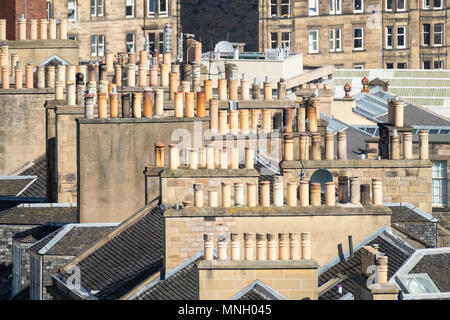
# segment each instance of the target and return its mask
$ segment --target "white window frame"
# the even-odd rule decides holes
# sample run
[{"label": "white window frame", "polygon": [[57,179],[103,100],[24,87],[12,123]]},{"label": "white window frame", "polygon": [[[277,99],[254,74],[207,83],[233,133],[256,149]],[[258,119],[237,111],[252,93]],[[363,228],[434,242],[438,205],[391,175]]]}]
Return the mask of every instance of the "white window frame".
[{"label": "white window frame", "polygon": [[[385,0],[385,11],[392,12],[393,10],[394,0],[389,0]],[[388,5],[388,1],[390,1],[391,5],[391,7],[389,10]]]},{"label": "white window frame", "polygon": [[163,52],[163,47],[164,39],[163,32],[160,32],[158,36],[158,52],[161,53]]},{"label": "white window frame", "polygon": [[[126,33],[126,52],[129,53],[131,52],[136,53],[136,34],[131,32],[130,33]],[[131,43],[128,39],[128,35],[131,35],[129,34],[133,35],[133,38],[132,43]],[[132,51],[128,51],[128,46],[129,44],[133,44],[132,45]]]},{"label": "white window frame", "polygon": [[[427,23],[422,25],[422,45],[425,46],[431,46],[431,24]],[[428,34],[428,42],[426,45],[425,40],[425,34]],[[425,30],[425,25],[428,25],[429,27],[429,29],[427,33]]]},{"label": "white window frame", "polygon": [[[422,60],[422,69],[426,70],[430,70],[432,65],[432,61],[428,60],[424,60],[423,62]],[[425,68],[425,62],[429,62],[430,67],[428,68],[429,69]]]},{"label": "white window frame", "polygon": [[311,16],[315,16],[319,15],[319,1],[317,0],[308,0],[308,15]]},{"label": "white window frame", "polygon": [[[281,47],[284,48],[284,46],[287,42],[287,48],[290,48],[291,46],[291,33],[289,32],[282,32],[281,35]],[[288,40],[283,40],[283,35],[287,35],[286,34],[288,35]]]},{"label": "white window frame", "polygon": [[[354,13],[363,13],[364,11],[364,0],[353,0],[353,9]],[[356,1],[361,1],[361,9],[356,9]]]},{"label": "white window frame", "polygon": [[440,5],[439,7],[435,7],[434,5],[436,0],[432,0],[433,2],[433,9],[435,10],[439,10],[443,8],[443,0],[438,0],[440,1]]},{"label": "white window frame", "polygon": [[329,29],[329,51],[331,52],[335,52],[335,30],[333,29]]},{"label": "white window frame", "polygon": [[[448,198],[447,171],[447,161],[432,161],[432,207],[439,207],[446,206],[448,202]],[[438,194],[434,191],[439,188]]]},{"label": "white window frame", "polygon": [[91,57],[97,57],[98,53],[98,35],[91,35]]},{"label": "white window frame", "polygon": [[[156,14],[156,1],[158,0],[147,0],[147,16],[155,16]],[[150,3],[153,2],[154,4],[154,10],[152,11],[150,11]]]},{"label": "white window frame", "polygon": [[[150,52],[151,51],[155,51],[156,49],[156,41],[157,41],[156,37],[156,33],[152,32],[149,32],[147,35],[147,39],[149,47]],[[153,35],[153,41],[150,41],[150,35]],[[153,46],[153,49],[150,48]]]},{"label": "white window frame", "polygon": [[[98,43],[97,52],[97,56],[102,57],[105,55],[105,36],[103,35],[98,35],[97,41]],[[99,40],[102,39],[102,41]]]},{"label": "white window frame", "polygon": [[[433,24],[433,46],[435,47],[439,47],[443,46],[444,38],[444,25],[443,23]],[[436,44],[435,41],[436,38],[435,37],[436,33],[442,35],[440,37],[441,40],[440,41],[441,43],[440,44]],[[441,30],[440,32],[436,32],[435,29],[435,28],[437,25],[441,25]]]},{"label": "white window frame", "polygon": [[[425,10],[430,10],[431,5],[431,1],[433,0],[423,0],[423,4],[422,8]],[[427,3],[428,1],[428,5]]]},{"label": "white window frame", "polygon": [[[276,49],[278,47],[278,33],[276,32],[271,32],[269,33],[270,37],[270,48],[272,49]],[[273,38],[272,37],[273,34],[276,34],[277,36],[276,35],[276,39],[275,48],[273,45],[274,41],[275,42]]]},{"label": "white window frame", "polygon": [[[270,13],[269,11],[270,17],[274,18],[278,16],[278,0],[270,0]],[[274,7],[275,9],[275,14],[272,13],[273,9]]]},{"label": "white window frame", "polygon": [[335,0],[336,15],[337,14],[342,14],[342,0]]},{"label": "white window frame", "polygon": [[[356,51],[363,51],[364,49],[364,28],[360,27],[358,28],[353,28],[353,50]],[[355,38],[355,30],[358,30],[356,29],[361,29],[361,44],[362,44],[361,48],[356,48],[355,45],[355,40],[360,38]]]},{"label": "white window frame", "polygon": [[74,11],[74,15],[73,13],[74,18],[69,18],[69,11],[71,8],[69,6],[70,0],[68,2],[68,12],[67,17],[68,17],[67,21],[70,22],[74,22],[78,21],[78,9],[77,0],[73,0],[72,2],[74,5],[73,9]]},{"label": "white window frame", "polygon": [[[396,29],[396,44],[397,48],[406,48],[406,43],[407,39],[406,34],[406,26],[397,26]],[[403,36],[404,38],[403,43],[404,43],[403,45],[399,45],[399,37],[400,37]],[[401,34],[399,34],[399,30],[402,29],[403,29],[403,33]]]},{"label": "white window frame", "polygon": [[[392,26],[387,26],[385,29],[385,48],[387,49],[391,49],[393,48],[394,34],[394,27]],[[391,45],[388,44],[388,40],[390,36],[391,41]],[[389,29],[391,29],[391,31],[389,34]]]},{"label": "white window frame", "polygon": [[[126,3],[125,4],[126,8],[125,9],[126,13],[125,11],[126,18],[134,18],[135,16],[135,0],[125,0]],[[132,8],[132,14],[130,15],[127,14],[127,8],[131,6]],[[129,4],[130,3],[132,4]]]},{"label": "white window frame", "polygon": [[329,51],[332,52],[342,52],[342,31],[339,27],[338,29],[329,29]]},{"label": "white window frame", "polygon": [[[318,53],[319,51],[319,30],[309,30],[308,33],[308,53]],[[311,40],[311,34],[316,34],[316,38],[315,40]],[[316,43],[316,47],[315,51],[313,48],[313,44]]]},{"label": "white window frame", "polygon": [[[280,16],[283,18],[287,18],[291,17],[291,2],[292,1],[288,0],[287,3],[283,3],[283,0],[280,0]],[[284,16],[282,12],[283,12],[283,7],[288,7],[288,12],[287,16]]]},{"label": "white window frame", "polygon": [[[406,10],[406,0],[396,0],[396,11],[397,11],[401,12]],[[403,8],[399,8],[399,1],[403,1]]]},{"label": "white window frame", "polygon": [[[158,14],[160,17],[164,17],[168,16],[169,8],[169,4],[168,0],[159,0],[159,3]],[[161,11],[161,3],[163,3],[164,1],[166,9],[165,11]]]},{"label": "white window frame", "polygon": [[[444,60],[435,60],[433,63],[433,65],[434,69],[441,70],[445,69],[444,68]],[[440,64],[439,65],[438,68],[436,68],[436,63]]]},{"label": "white window frame", "polygon": [[[329,13],[330,15],[334,15],[336,13],[335,4],[335,0],[329,0]],[[330,30],[332,30],[331,28]]]},{"label": "white window frame", "polygon": [[[338,28],[339,29],[335,29],[335,48],[336,52],[342,52],[342,29]],[[339,42],[339,46],[338,44]]]},{"label": "white window frame", "polygon": [[[91,17],[100,17],[104,16],[105,5],[105,1],[103,0],[90,0],[90,13]],[[98,9],[101,8],[101,10]],[[93,11],[94,8],[94,13]]]}]

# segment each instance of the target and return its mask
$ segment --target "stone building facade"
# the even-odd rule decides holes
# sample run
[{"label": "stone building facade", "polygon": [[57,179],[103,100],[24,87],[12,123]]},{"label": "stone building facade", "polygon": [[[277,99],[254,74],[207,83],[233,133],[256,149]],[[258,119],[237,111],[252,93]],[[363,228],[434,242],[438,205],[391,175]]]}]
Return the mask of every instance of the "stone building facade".
[{"label": "stone building facade", "polygon": [[144,49],[145,38],[149,41],[150,51],[157,50],[162,53],[163,29],[169,23],[172,31],[171,41],[172,53],[176,56],[176,36],[178,28],[178,5],[176,0],[125,0],[121,1],[105,0],[70,0],[66,1],[58,0],[49,0],[50,15],[55,18],[66,18],[68,22],[68,34],[70,39],[80,40],[80,60],[84,61],[93,60],[104,60],[106,52],[138,52]]},{"label": "stone building facade", "polygon": [[[181,6],[181,18],[183,29],[187,32],[198,34],[205,48],[209,48],[211,35],[214,34],[215,43],[225,39],[234,42],[245,42],[249,51],[257,51],[289,45],[292,51],[304,53],[304,64],[316,66],[332,64],[339,68],[381,68],[435,69],[446,68],[448,63],[446,26],[447,22],[447,2],[442,0],[431,1],[379,0],[359,0],[353,1],[331,0],[265,0],[251,1],[242,6],[230,2],[223,6],[224,10],[218,10],[216,2],[202,2],[191,0]],[[189,19],[193,15],[201,15],[203,27],[195,29]],[[257,23],[257,34],[252,28]],[[251,31],[243,33],[243,29]],[[250,29],[246,26],[251,22]]]}]

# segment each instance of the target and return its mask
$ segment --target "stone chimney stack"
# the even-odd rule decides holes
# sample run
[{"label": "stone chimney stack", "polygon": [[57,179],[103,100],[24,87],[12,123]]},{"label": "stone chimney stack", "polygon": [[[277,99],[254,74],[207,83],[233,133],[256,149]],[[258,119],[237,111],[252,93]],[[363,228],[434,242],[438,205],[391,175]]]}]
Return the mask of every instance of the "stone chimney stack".
[{"label": "stone chimney stack", "polygon": [[227,182],[222,182],[222,207],[226,208],[231,207],[231,184]]},{"label": "stone chimney stack", "polygon": [[264,100],[268,100],[268,101],[272,100],[272,84],[268,76],[266,76],[266,81],[264,83]]},{"label": "stone chimney stack", "polygon": [[218,79],[218,98],[219,100],[224,101],[228,100],[227,97],[227,80],[225,79]]},{"label": "stone chimney stack", "polygon": [[204,234],[204,257],[206,261],[212,261],[214,258],[214,235],[212,234]]},{"label": "stone chimney stack", "polygon": [[311,183],[310,186],[310,191],[311,205],[314,206],[320,206],[321,204],[321,184],[319,183]]},{"label": "stone chimney stack", "polygon": [[348,190],[349,178],[345,176],[342,176],[338,177],[338,197],[339,203],[345,204],[349,202],[348,194]]},{"label": "stone chimney stack", "polygon": [[394,132],[390,137],[390,151],[391,159],[395,160],[399,160],[401,158],[400,155],[400,137],[395,131],[395,135]]},{"label": "stone chimney stack", "polygon": [[311,135],[312,141],[312,146],[311,150],[312,156],[312,160],[321,160],[321,137],[320,133],[314,133]]},{"label": "stone chimney stack", "polygon": [[124,94],[122,94],[122,117],[125,118],[129,118],[131,115],[131,109],[130,94],[128,93]]},{"label": "stone chimney stack", "polygon": [[180,118],[181,118],[184,116],[183,103],[183,92],[175,92],[174,95],[174,113],[175,117]]},{"label": "stone chimney stack", "polygon": [[272,129],[272,110],[270,109],[263,109],[262,114],[262,125],[261,127],[262,131],[266,133],[267,134],[271,133]]},{"label": "stone chimney stack", "polygon": [[156,88],[154,89],[155,93],[155,115],[159,117],[162,117],[164,114],[164,89],[160,88]]},{"label": "stone chimney stack", "polygon": [[251,207],[256,207],[258,203],[258,199],[257,186],[255,183],[247,183],[247,198],[248,206]]},{"label": "stone chimney stack", "polygon": [[244,233],[244,259],[248,261],[254,261],[255,259],[255,247],[254,234],[252,233]]},{"label": "stone chimney stack", "polygon": [[429,143],[428,130],[426,129],[421,129],[423,130],[419,130],[419,159],[424,160],[430,159],[429,158]]},{"label": "stone chimney stack", "polygon": [[334,160],[334,133],[329,131],[325,133],[325,159],[328,160]]},{"label": "stone chimney stack", "polygon": [[354,177],[350,178],[350,201],[352,204],[356,204],[360,203],[360,190],[359,177]]},{"label": "stone chimney stack", "polygon": [[373,194],[372,197],[373,201],[373,205],[383,205],[382,186],[382,182],[381,178],[373,178],[372,181],[372,190]]},{"label": "stone chimney stack", "polygon": [[299,237],[300,239],[300,234],[296,232],[292,233],[289,233],[289,237],[290,241],[289,245],[290,247],[290,259],[293,260],[299,260],[300,258],[300,244]]},{"label": "stone chimney stack", "polygon": [[261,99],[260,96],[261,87],[259,82],[258,82],[255,77],[253,84],[252,82],[252,99],[255,100],[259,100]]},{"label": "stone chimney stack", "polygon": [[179,159],[179,152],[178,148],[176,144],[169,144],[169,168],[172,170],[176,170],[178,169]]},{"label": "stone chimney stack", "polygon": [[195,94],[196,93],[188,91],[190,92],[185,92],[184,94],[185,100],[184,98],[185,103],[186,117],[191,118],[195,117]]},{"label": "stone chimney stack", "polygon": [[267,240],[268,256],[268,260],[274,261],[272,260],[277,260],[278,251],[278,247],[277,238],[278,234],[276,233],[268,233],[267,236]]},{"label": "stone chimney stack", "polygon": [[270,181],[263,181],[260,183],[261,197],[261,206],[264,207],[269,207],[270,205]]},{"label": "stone chimney stack", "polygon": [[227,248],[228,250],[227,238],[225,237],[219,237],[218,240],[218,259],[221,260],[226,260],[228,259]]},{"label": "stone chimney stack", "polygon": [[403,141],[403,155],[404,159],[411,159],[413,158],[412,151],[412,133],[410,132],[404,132],[402,133]]},{"label": "stone chimney stack", "polygon": [[273,184],[273,202],[274,206],[278,207],[282,207],[284,205],[283,184],[281,181],[274,181]]},{"label": "stone chimney stack", "polygon": [[304,207],[309,206],[309,183],[306,181],[300,181],[300,186],[299,190],[300,196],[300,206]]},{"label": "stone chimney stack", "polygon": [[347,143],[346,132],[344,131],[339,131],[337,134],[337,143],[338,143],[337,147],[338,159],[347,159]]},{"label": "stone chimney stack", "polygon": [[325,185],[325,201],[326,205],[330,206],[334,206],[335,204],[335,183],[333,182],[326,182]]},{"label": "stone chimney stack", "polygon": [[231,233],[230,237],[231,241],[230,242],[231,260],[238,261],[236,260],[240,260],[240,241],[239,234],[235,233]]},{"label": "stone chimney stack", "polygon": [[144,90],[144,99],[143,114],[145,118],[151,118],[152,116],[152,91],[148,90]]},{"label": "stone chimney stack", "polygon": [[289,260],[290,257],[289,252],[290,254],[289,237],[288,233],[279,233],[279,255],[278,255],[280,260]]},{"label": "stone chimney stack", "polygon": [[[284,136],[284,159],[282,159],[286,161],[290,161],[294,160],[293,153],[294,153],[293,148],[293,136],[289,134]],[[320,135],[319,138],[320,140]],[[320,149],[320,144],[319,147]]]},{"label": "stone chimney stack", "polygon": [[158,167],[163,167],[164,165],[164,144],[162,143],[155,143],[155,165]]},{"label": "stone chimney stack", "polygon": [[278,100],[282,100],[286,99],[286,83],[284,79],[280,79],[280,81],[278,83]]},{"label": "stone chimney stack", "polygon": [[287,187],[287,204],[292,207],[296,207],[297,205],[297,189],[298,183],[296,182],[288,182]]},{"label": "stone chimney stack", "polygon": [[194,203],[195,207],[199,208],[203,207],[203,184],[199,183],[195,183],[197,184],[194,184]]},{"label": "stone chimney stack", "polygon": [[302,250],[302,259],[307,259],[305,260],[311,259],[311,233],[309,232],[302,232],[301,234],[302,244],[301,242]]},{"label": "stone chimney stack", "polygon": [[86,118],[90,119],[94,117],[94,101],[95,95],[91,93],[87,93],[86,95],[85,93],[85,118]]},{"label": "stone chimney stack", "polygon": [[196,113],[197,117],[205,117],[206,115],[206,96],[204,92],[197,92],[196,94],[197,100],[197,104]]},{"label": "stone chimney stack", "polygon": [[235,206],[243,206],[245,205],[244,196],[244,185],[241,183],[235,183],[234,186],[234,194]]},{"label": "stone chimney stack", "polygon": [[209,207],[218,207],[218,197],[217,190],[210,190],[208,191]]},{"label": "stone chimney stack", "polygon": [[360,191],[361,197],[361,204],[364,205],[369,205],[371,204],[370,197],[370,185],[368,184],[362,184],[360,187],[361,193]]},{"label": "stone chimney stack", "polygon": [[263,233],[257,233],[256,236],[256,256],[257,260],[262,261],[266,260],[267,258],[267,246],[266,235]]}]

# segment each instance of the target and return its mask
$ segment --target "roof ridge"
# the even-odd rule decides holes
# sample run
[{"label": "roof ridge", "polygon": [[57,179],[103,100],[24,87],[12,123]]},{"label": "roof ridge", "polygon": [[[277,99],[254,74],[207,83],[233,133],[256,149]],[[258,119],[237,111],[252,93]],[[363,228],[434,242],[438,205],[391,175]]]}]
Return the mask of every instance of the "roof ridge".
[{"label": "roof ridge", "polygon": [[102,247],[124,231],[125,230],[139,221],[148,214],[155,209],[158,205],[152,207],[147,205],[141,209],[118,225],[113,231],[105,236],[99,240],[92,246],[76,257],[64,266],[59,269],[61,273],[65,273],[68,269],[82,261]]}]

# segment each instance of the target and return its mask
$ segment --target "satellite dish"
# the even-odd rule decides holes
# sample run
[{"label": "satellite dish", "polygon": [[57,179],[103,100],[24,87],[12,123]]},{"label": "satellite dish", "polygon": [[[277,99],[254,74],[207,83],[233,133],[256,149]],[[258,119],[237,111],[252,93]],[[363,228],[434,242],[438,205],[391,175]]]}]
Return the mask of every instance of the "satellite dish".
[{"label": "satellite dish", "polygon": [[215,47],[215,52],[226,53],[227,53],[233,52],[233,46],[230,42],[224,41],[220,41],[222,42],[217,43]]}]

